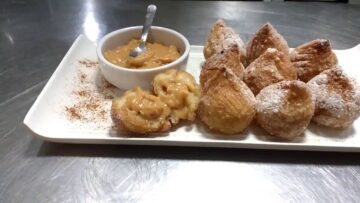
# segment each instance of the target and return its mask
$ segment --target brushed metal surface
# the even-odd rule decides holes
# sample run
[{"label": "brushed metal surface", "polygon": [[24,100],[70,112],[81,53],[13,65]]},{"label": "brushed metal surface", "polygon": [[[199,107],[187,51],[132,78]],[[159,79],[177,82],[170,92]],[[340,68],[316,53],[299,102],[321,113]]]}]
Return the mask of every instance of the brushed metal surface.
[{"label": "brushed metal surface", "polygon": [[[196,202],[237,202],[241,201],[292,202],[360,202],[360,163],[359,154],[347,153],[297,152],[257,150],[130,146],[71,145],[50,143],[31,137],[31,132],[22,125],[22,121],[27,111],[73,41],[79,34],[83,33],[93,40],[97,40],[106,33],[121,27],[141,24],[148,2],[119,1],[43,0],[35,1],[5,0],[0,3],[0,202]],[[315,38],[328,38],[336,49],[343,49],[352,47],[360,42],[360,6],[356,5],[315,3],[187,2],[173,1],[174,2],[150,1],[158,6],[158,12],[153,24],[178,30],[188,38],[191,44],[202,44],[212,23],[218,18],[223,18],[240,33],[245,42],[261,24],[269,21],[283,34],[292,47]]]}]

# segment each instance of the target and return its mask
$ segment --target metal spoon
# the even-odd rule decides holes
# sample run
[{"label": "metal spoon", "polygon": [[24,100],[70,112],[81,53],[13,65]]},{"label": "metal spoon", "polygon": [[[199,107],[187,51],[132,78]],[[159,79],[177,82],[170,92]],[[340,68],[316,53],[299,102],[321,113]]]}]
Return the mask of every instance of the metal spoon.
[{"label": "metal spoon", "polygon": [[156,10],[156,6],[154,5],[149,5],[147,8],[147,13],[145,18],[145,22],[143,26],[140,42],[138,46],[130,51],[129,55],[132,57],[136,57],[142,53],[146,51],[146,46],[145,46],[148,34],[154,18]]}]

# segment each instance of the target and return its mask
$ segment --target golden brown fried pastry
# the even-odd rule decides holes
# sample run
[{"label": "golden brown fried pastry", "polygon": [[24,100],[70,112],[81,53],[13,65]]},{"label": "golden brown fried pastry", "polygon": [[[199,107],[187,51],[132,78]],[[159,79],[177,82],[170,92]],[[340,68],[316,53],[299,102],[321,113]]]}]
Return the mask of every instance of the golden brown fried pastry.
[{"label": "golden brown fried pastry", "polygon": [[269,48],[255,60],[246,68],[245,72],[244,81],[256,96],[260,91],[260,90],[269,85],[285,80],[296,80],[297,77],[296,70],[290,60],[289,56],[273,48]]},{"label": "golden brown fried pastry", "polygon": [[298,78],[303,81],[306,82],[323,71],[337,65],[337,57],[333,52],[331,48],[330,43],[328,40],[321,39],[317,39],[299,46],[292,51],[290,55],[292,61],[294,65],[297,70]]},{"label": "golden brown fried pastry", "polygon": [[256,117],[258,124],[270,134],[279,137],[289,139],[300,135],[304,132],[310,121],[312,116],[313,116],[315,107],[310,90],[306,84],[300,81],[292,80],[294,81],[284,81],[265,87],[256,97],[256,105],[257,113]]},{"label": "golden brown fried pastry", "polygon": [[125,91],[124,95],[112,101],[112,115],[115,121],[128,130],[132,132],[146,134],[144,133],[161,132],[168,131],[171,126],[169,119],[171,112],[170,108],[159,98],[138,87],[133,90]]},{"label": "golden brown fried pastry", "polygon": [[255,109],[255,99],[253,94],[246,84],[237,77],[229,70],[221,67],[209,81],[207,81],[203,89],[198,112],[200,118],[211,130],[226,134],[233,134],[242,132],[250,124],[254,117],[256,112]]},{"label": "golden brown fried pastry", "polygon": [[312,93],[315,100],[315,114],[313,118],[313,121],[318,124],[334,128],[350,126],[360,115],[360,88],[353,79],[349,78],[341,69],[337,68],[332,68],[323,72],[316,76],[307,83]]},{"label": "golden brown fried pastry", "polygon": [[192,75],[184,71],[180,70],[170,69],[163,73],[161,73],[155,76],[153,81],[154,91],[157,96],[165,103],[170,107],[172,111],[170,119],[173,124],[177,124],[180,119],[193,121],[196,117],[196,113],[200,99],[200,88]]},{"label": "golden brown fried pastry", "polygon": [[285,54],[289,54],[289,49],[287,41],[284,39],[282,35],[278,33],[276,29],[269,23],[267,23],[261,27],[253,36],[249,41],[246,48],[247,56],[247,63],[249,64],[255,60],[257,58],[269,48],[274,48],[281,52]]},{"label": "golden brown fried pastry", "polygon": [[233,45],[237,45],[239,56],[240,61],[245,65],[246,65],[246,51],[245,46],[243,42],[240,38],[230,27],[226,26],[225,22],[222,20],[218,20],[213,26],[205,43],[204,50],[203,50],[205,58],[207,59],[211,57],[213,55],[220,52],[225,49],[227,49]]},{"label": "golden brown fried pastry", "polygon": [[240,62],[239,58],[239,54],[238,45],[235,44],[224,50],[219,53],[215,54],[211,57],[206,60],[202,67],[201,73],[200,76],[200,83],[202,87],[203,87],[206,81],[213,76],[215,72],[222,71],[219,69],[225,68],[230,70],[238,77],[242,80],[243,79],[244,71],[244,67],[242,63]]}]

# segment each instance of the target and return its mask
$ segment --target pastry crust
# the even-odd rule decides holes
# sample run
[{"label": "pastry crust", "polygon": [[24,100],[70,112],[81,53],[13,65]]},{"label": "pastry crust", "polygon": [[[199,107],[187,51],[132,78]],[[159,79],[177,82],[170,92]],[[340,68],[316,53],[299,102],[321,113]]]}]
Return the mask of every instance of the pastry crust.
[{"label": "pastry crust", "polygon": [[192,75],[184,71],[180,70],[171,69],[166,71],[155,76],[153,81],[154,93],[165,103],[169,106],[172,111],[170,118],[172,124],[177,124],[181,120],[187,120],[191,121],[195,120],[196,116],[196,112],[200,101],[200,95],[201,91],[199,86]]},{"label": "pastry crust", "polygon": [[244,75],[244,67],[242,63],[240,62],[239,58],[239,54],[238,45],[235,44],[230,47],[229,48],[224,50],[219,53],[213,55],[213,56],[206,60],[202,66],[202,68],[200,76],[200,83],[202,87],[203,87],[206,82],[207,81],[215,74],[220,71],[224,68],[232,71],[236,76],[242,80]]},{"label": "pastry crust", "polygon": [[211,29],[205,44],[203,52],[206,60],[207,59],[213,56],[213,55],[231,47],[233,45],[237,45],[238,50],[239,54],[239,59],[244,66],[246,66],[246,51],[245,46],[243,42],[239,36],[234,32],[232,28],[228,27],[223,20],[219,19],[219,20],[215,22],[215,23]]},{"label": "pastry crust", "polygon": [[330,127],[338,128],[347,127],[351,125],[360,115],[360,88],[353,79],[349,78],[339,67],[327,70],[316,76],[307,83],[314,97],[315,101],[315,114],[312,120],[316,123],[322,125]]},{"label": "pastry crust", "polygon": [[274,48],[281,52],[285,54],[289,54],[289,49],[287,41],[286,41],[282,35],[278,33],[276,29],[269,23],[266,23],[257,31],[249,41],[247,44],[246,50],[247,54],[247,61],[249,65],[252,62],[257,58],[269,48]]},{"label": "pastry crust", "polygon": [[332,52],[331,46],[329,41],[324,39],[317,39],[299,46],[292,51],[290,55],[292,61],[294,65],[297,70],[298,77],[301,81],[307,82],[315,76],[323,71],[331,68],[338,64],[337,58],[333,51]]},{"label": "pastry crust", "polygon": [[210,130],[226,134],[231,134],[240,133],[246,129],[253,119],[255,115],[255,98],[251,91],[243,81],[242,81],[229,70],[225,68],[220,68],[209,81],[207,81],[203,89],[203,93],[201,97],[198,114],[202,122],[203,122],[208,126]]},{"label": "pastry crust", "polygon": [[314,113],[315,106],[309,88],[301,81],[294,80],[292,81],[284,81],[265,87],[256,97],[256,107],[257,111],[256,120],[261,127],[270,134],[281,138],[290,139],[300,135],[304,132],[310,121]]},{"label": "pastry crust", "polygon": [[256,96],[264,87],[285,80],[296,80],[297,78],[296,70],[292,64],[288,55],[281,52],[273,48],[269,48],[255,60],[246,68],[245,73],[244,81]]},{"label": "pastry crust", "polygon": [[129,90],[125,92],[123,96],[113,100],[112,105],[112,116],[114,121],[123,126],[128,130],[132,132],[144,134],[156,132],[164,132],[169,130],[172,124],[169,122],[169,118],[171,111],[169,107],[157,97],[144,90],[138,87],[133,90]]}]

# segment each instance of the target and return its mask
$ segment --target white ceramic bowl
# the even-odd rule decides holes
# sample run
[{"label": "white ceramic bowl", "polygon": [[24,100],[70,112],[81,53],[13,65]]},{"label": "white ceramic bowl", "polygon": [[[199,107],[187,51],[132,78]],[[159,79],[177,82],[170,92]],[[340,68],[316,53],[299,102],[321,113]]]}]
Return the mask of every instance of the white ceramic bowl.
[{"label": "white ceramic bowl", "polygon": [[128,43],[128,41],[134,38],[140,38],[142,26],[137,26],[133,27],[129,27],[114,31],[108,34],[101,39],[97,46],[97,52],[100,68],[106,80],[121,89],[130,89],[136,86],[139,86],[145,89],[152,89],[151,82],[155,75],[169,69],[182,69],[186,67],[187,62],[190,49],[190,45],[187,39],[182,34],[170,29],[162,27],[152,26],[148,36],[148,41],[160,43],[167,45],[173,45],[177,47],[181,55],[181,57],[171,63],[154,68],[146,69],[131,69],[118,66],[113,64],[106,60],[103,54],[106,51]]}]

